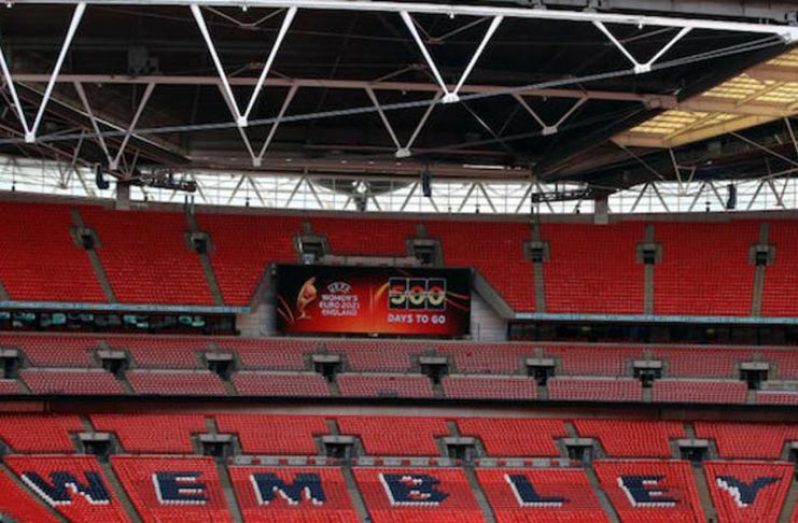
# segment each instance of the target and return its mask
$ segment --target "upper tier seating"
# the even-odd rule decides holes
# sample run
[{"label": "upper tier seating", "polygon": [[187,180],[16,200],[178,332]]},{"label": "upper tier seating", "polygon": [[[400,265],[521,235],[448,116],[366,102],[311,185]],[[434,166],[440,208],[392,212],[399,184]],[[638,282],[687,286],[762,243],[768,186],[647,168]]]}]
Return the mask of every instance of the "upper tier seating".
[{"label": "upper tier seating", "polygon": [[450,435],[444,419],[438,418],[404,417],[363,417],[346,416],[337,419],[341,435],[359,435],[367,454],[378,456],[394,456],[409,455],[432,456],[440,455],[440,451],[436,443],[436,438]]},{"label": "upper tier seating", "polygon": [[765,277],[762,299],[762,315],[769,316],[798,316],[798,297],[793,290],[798,282],[798,251],[795,240],[798,230],[798,223],[786,220],[774,220],[770,222],[768,234],[768,243],[775,246],[775,263],[767,267]]},{"label": "upper tier seating", "polygon": [[[177,523],[191,521],[203,521],[223,523],[232,521],[229,514],[214,462],[211,457],[171,458],[154,458],[127,456],[111,456],[111,464],[133,505],[145,521]],[[180,492],[194,495],[196,502],[177,501],[170,503],[160,502],[158,498],[163,499],[164,494],[153,488],[156,474],[167,475],[186,489]]]},{"label": "upper tier seating", "polygon": [[[443,523],[482,523],[484,519],[463,470],[454,468],[416,469],[402,467],[398,469],[384,468],[354,468],[354,475],[370,514],[373,523],[420,523],[433,521]],[[411,490],[413,486],[425,493],[424,487],[432,487],[445,492],[448,496],[434,495],[414,495]]]},{"label": "upper tier seating", "polygon": [[531,232],[528,224],[520,223],[472,222],[454,221],[434,221],[426,222],[427,236],[441,241],[445,264],[450,267],[474,267],[501,295],[508,304],[517,311],[531,312],[535,310],[533,267],[532,263],[524,258],[524,242],[531,240]]},{"label": "upper tier seating", "polygon": [[[230,466],[229,471],[231,480],[244,521],[292,523],[305,523],[346,522],[358,520],[348,492],[343,475],[340,469],[332,467],[260,467]],[[309,489],[298,491],[287,490],[282,492],[266,491],[267,499],[259,499],[253,477],[263,477],[274,478],[286,485],[292,485],[304,475],[309,476],[322,484],[323,499],[311,498],[317,494]]]},{"label": "upper tier seating", "polygon": [[0,230],[0,280],[12,300],[22,301],[77,302],[105,302],[106,298],[95,276],[86,252],[77,246],[70,235],[70,228],[74,226],[68,205],[62,205],[1,202],[0,207],[0,223],[4,224]]},{"label": "upper tier seating", "polygon": [[338,218],[325,217],[309,219],[314,234],[320,234],[326,236],[332,254],[338,256],[358,256],[403,257],[408,256],[406,240],[417,237],[415,223],[411,220],[377,219],[373,218],[361,219],[357,217],[349,218]]},{"label": "upper tier seating", "polygon": [[741,381],[699,380],[686,380],[663,379],[653,382],[653,402],[698,403],[740,404],[745,403],[747,394],[747,384]]},{"label": "upper tier seating", "polygon": [[545,277],[546,307],[547,312],[558,313],[573,312],[619,314],[643,314],[643,275],[644,265],[636,260],[637,244],[644,239],[644,223],[638,222],[606,225],[560,224],[541,224],[541,239],[549,243],[549,260],[543,264]]},{"label": "upper tier seating", "polygon": [[694,424],[696,436],[700,438],[714,439],[720,458],[763,459],[778,459],[781,455],[786,441],[798,440],[798,427],[778,424],[723,423],[697,422]]},{"label": "upper tier seating", "polygon": [[330,396],[330,387],[322,375],[314,373],[291,373],[257,372],[244,371],[235,374],[232,381],[239,395],[249,396],[321,397]]},{"label": "upper tier seating", "polygon": [[253,454],[304,455],[315,455],[319,453],[314,438],[330,434],[325,418],[321,416],[298,416],[243,414],[220,414],[215,416],[218,429],[220,433],[237,435],[243,452]]},{"label": "upper tier seating", "polygon": [[131,211],[121,212],[92,207],[84,207],[80,211],[85,223],[97,233],[99,244],[97,251],[117,300],[124,303],[203,305],[213,305],[213,300],[197,254],[190,250],[185,234],[188,228],[185,216],[181,213]]},{"label": "upper tier seating", "polygon": [[[49,485],[53,484],[53,475],[68,474],[78,483],[87,487],[88,495],[79,495],[76,487],[67,487],[60,494],[66,498],[47,498],[44,491],[40,489],[38,493],[41,497],[43,502],[51,506],[70,521],[78,521],[82,522],[97,521],[112,523],[116,522],[123,523],[130,521],[121,503],[117,498],[96,459],[89,456],[47,456],[43,457],[17,456],[8,456],[3,459],[8,466],[29,488],[38,487],[43,482]],[[91,488],[86,473],[100,479],[101,487]]]},{"label": "upper tier seating", "polygon": [[[70,237],[74,210],[97,235],[96,251],[119,303],[170,305],[215,305],[199,256],[190,249],[186,234],[190,227],[183,211],[114,211],[99,206],[1,202],[0,215],[6,225],[0,238],[0,280],[13,301],[107,302],[88,255]],[[512,308],[519,312],[537,311],[533,263],[525,257],[524,244],[532,239],[530,224],[516,221],[394,219],[359,217],[347,218],[246,213],[237,214],[198,213],[196,219],[199,229],[210,235],[209,259],[225,305],[248,306],[270,263],[297,263],[293,239],[307,223],[315,234],[325,235],[334,255],[407,256],[406,240],[424,232],[427,238],[439,240],[446,267],[474,267]],[[769,223],[769,243],[777,247],[774,262],[766,268],[762,307],[763,316],[795,316],[798,306],[789,290],[798,266],[798,256],[790,241],[798,227],[794,220],[770,219],[765,222],[740,220],[718,223],[653,221],[655,240],[662,247],[662,258],[654,267],[654,313],[670,315],[751,315],[754,267],[750,262],[750,248],[758,242],[761,223]],[[549,258],[542,264],[546,313],[642,313],[644,266],[637,259],[638,245],[643,241],[646,221],[630,220],[603,226],[574,223],[541,223],[541,239],[549,244]]]},{"label": "upper tier seating", "polygon": [[342,397],[387,397],[410,398],[433,398],[433,392],[430,380],[425,376],[420,375],[398,374],[341,374],[336,378]]},{"label": "upper tier seating", "polygon": [[573,422],[579,437],[588,437],[598,439],[608,456],[621,458],[634,457],[659,457],[666,458],[672,455],[669,439],[686,437],[682,423],[662,421],[630,421],[595,419],[578,419]]},{"label": "upper tier seating", "polygon": [[[576,469],[483,469],[479,468],[475,471],[479,482],[496,517],[498,523],[540,522],[545,523],[576,523],[588,521],[597,523],[610,521],[600,504],[584,471]],[[520,486],[532,485],[535,495],[519,499],[518,487],[516,483]]]},{"label": "upper tier seating", "polygon": [[301,230],[301,219],[293,216],[275,216],[240,214],[227,215],[199,213],[196,217],[199,227],[210,235],[212,246],[210,258],[225,303],[229,305],[244,306],[248,305],[269,264],[278,262],[287,263],[295,263],[298,259],[293,247],[293,237]]},{"label": "upper tier seating", "polygon": [[25,522],[27,521],[41,523],[57,523],[60,521],[55,517],[25,491],[23,487],[13,480],[9,474],[0,469],[0,514],[3,514],[17,521]]},{"label": "upper tier seating", "polygon": [[92,424],[97,431],[114,433],[125,452],[136,453],[158,453],[163,452],[189,454],[193,453],[192,434],[209,433],[203,415],[193,414],[92,414],[90,418]]},{"label": "upper tier seating", "polygon": [[754,267],[748,260],[750,247],[758,242],[759,234],[759,224],[754,222],[736,221],[730,224],[711,224],[691,222],[677,223],[656,223],[655,228],[656,241],[661,243],[663,249],[662,262],[655,265],[654,284],[655,291],[654,308],[656,314],[717,315],[750,316],[753,295]]},{"label": "upper tier seating", "polygon": [[0,414],[0,439],[12,449],[17,452],[42,452],[73,453],[75,449],[69,435],[85,430],[77,416],[65,415],[25,414],[8,414]]},{"label": "upper tier seating", "polygon": [[597,378],[593,379],[585,378],[553,378],[548,381],[549,398],[556,400],[601,401],[640,401],[642,397],[642,386],[639,380],[631,378]]},{"label": "upper tier seating", "polygon": [[[704,465],[712,501],[718,513],[718,520],[739,523],[753,522],[778,521],[789,489],[794,469],[793,464],[783,463],[752,463],[708,462]],[[757,492],[740,490],[741,484],[759,487]]]},{"label": "upper tier seating", "polygon": [[134,370],[127,373],[127,378],[134,391],[138,394],[147,395],[184,395],[215,396],[227,394],[223,383],[216,374],[206,371],[166,371],[154,370],[150,371]]},{"label": "upper tier seating", "polygon": [[34,394],[50,395],[55,394],[100,395],[120,395],[126,393],[119,381],[111,374],[103,370],[97,369],[82,370],[78,369],[23,369],[20,374],[22,379]]},{"label": "upper tier seating", "polygon": [[463,418],[456,421],[461,435],[479,438],[487,453],[494,456],[519,457],[533,457],[558,456],[559,452],[555,443],[555,439],[568,437],[562,420],[556,419],[531,419],[477,418]]},{"label": "upper tier seating", "polygon": [[524,377],[480,376],[461,376],[445,376],[442,381],[445,397],[453,399],[502,399],[533,400],[537,398],[537,385],[532,379]]},{"label": "upper tier seating", "polygon": [[[678,522],[705,523],[705,519],[689,463],[684,461],[595,461],[594,467],[600,483],[622,521],[633,523],[667,523]],[[651,500],[645,493],[654,490],[663,490],[663,494]]]}]

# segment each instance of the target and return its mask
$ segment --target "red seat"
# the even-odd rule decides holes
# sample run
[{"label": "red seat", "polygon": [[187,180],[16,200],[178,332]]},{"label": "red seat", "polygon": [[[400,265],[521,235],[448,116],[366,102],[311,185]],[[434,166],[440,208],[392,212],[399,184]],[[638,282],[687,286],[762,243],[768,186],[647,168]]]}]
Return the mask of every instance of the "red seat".
[{"label": "red seat", "polygon": [[717,510],[719,521],[737,523],[778,521],[791,483],[794,465],[786,463],[752,463],[706,462],[704,466],[713,503]]},{"label": "red seat", "polygon": [[597,438],[609,457],[658,457],[667,458],[673,454],[669,443],[671,439],[682,438],[686,437],[682,423],[663,421],[638,421],[594,419],[577,419],[573,422],[579,437]]},{"label": "red seat", "polygon": [[239,395],[246,396],[306,397],[321,397],[330,396],[329,384],[322,375],[315,373],[291,373],[261,372],[242,371],[235,374],[232,379],[234,385]]},{"label": "red seat", "polygon": [[205,422],[204,416],[197,414],[145,414],[131,413],[129,414],[92,414],[90,418],[95,430],[102,432],[111,432],[115,433],[124,450],[131,453],[156,453],[163,452],[189,454],[193,452],[191,435],[208,432]]},{"label": "red seat", "polygon": [[488,454],[492,456],[556,457],[560,455],[555,443],[555,439],[568,437],[562,420],[556,419],[535,418],[523,419],[501,418],[483,418],[459,418],[457,422],[461,435],[479,438]]},{"label": "red seat", "polygon": [[59,521],[55,516],[45,509],[41,502],[20,486],[17,482],[13,481],[5,471],[0,470],[0,513],[8,516],[19,522],[56,523]]},{"label": "red seat", "polygon": [[146,395],[162,395],[225,396],[227,392],[221,379],[215,374],[208,371],[172,371],[150,370],[133,370],[126,374],[128,380],[133,389],[137,394]]},{"label": "red seat", "polygon": [[[78,521],[126,522],[130,520],[123,506],[117,498],[96,459],[88,456],[38,456],[34,457],[24,456],[6,456],[4,459],[10,469],[32,490],[39,495],[42,502],[51,506],[70,521]],[[56,498],[56,492],[51,492],[42,488],[42,483],[51,486],[58,485],[59,474],[65,487]]]},{"label": "red seat", "polygon": [[428,398],[433,398],[432,386],[429,378],[421,375],[399,374],[386,374],[339,374],[336,380],[342,396],[363,398],[374,397]]},{"label": "red seat", "polygon": [[[354,468],[354,474],[359,488],[374,523],[426,523],[430,522],[451,523],[482,523],[484,519],[462,469],[444,468],[412,469],[408,468]],[[445,492],[445,496],[438,496],[433,492]],[[417,494],[411,493],[414,489],[421,492]]]},{"label": "red seat", "polygon": [[720,457],[725,458],[760,459],[779,459],[782,453],[786,441],[798,439],[798,428],[793,425],[757,423],[728,423],[694,422],[696,436],[700,438],[714,439]]},{"label": "red seat", "polygon": [[[605,522],[609,521],[596,496],[584,470],[578,469],[487,469],[477,468],[475,472],[498,523],[558,523]],[[519,494],[520,486],[530,485],[540,501],[530,502]]]},{"label": "red seat", "polygon": [[[292,523],[305,523],[346,522],[358,520],[347,489],[341,469],[330,467],[265,467],[229,466],[229,473],[242,514],[244,521]],[[317,493],[310,488],[292,491],[288,488],[282,491],[275,487],[264,493],[268,496],[266,500],[259,490],[274,483],[265,483],[263,487],[258,486],[256,474],[267,477],[272,475],[279,481],[290,486],[300,485],[301,475],[310,475],[317,486],[316,479],[320,482],[320,489],[324,498],[312,498]],[[289,492],[297,497],[288,497]]]},{"label": "red seat", "polygon": [[[199,521],[217,522],[222,523],[231,521],[221,484],[213,460],[208,457],[182,457],[156,458],[125,456],[112,456],[110,461],[114,470],[135,508],[145,521],[152,521],[160,523],[181,523]],[[178,492],[167,492],[159,490],[158,478],[163,478],[164,483],[171,481],[179,484]],[[191,500],[174,499],[190,495]]]},{"label": "red seat", "polygon": [[75,449],[70,437],[70,433],[82,432],[84,428],[79,418],[72,415],[42,414],[12,414],[0,414],[0,438],[16,452],[32,452],[73,453]]},{"label": "red seat", "polygon": [[549,259],[543,264],[547,313],[574,313],[643,314],[643,264],[637,261],[637,244],[644,239],[644,223],[638,222],[606,225],[564,224],[541,223],[541,239],[547,241],[549,246]]},{"label": "red seat", "polygon": [[126,393],[119,381],[111,373],[98,369],[23,369],[20,373],[22,379],[34,394],[53,395],[69,394],[86,395],[122,395]]},{"label": "red seat", "polygon": [[600,461],[594,462],[594,468],[602,488],[606,493],[622,521],[632,523],[672,523],[677,522],[702,523],[706,521],[697,492],[689,462],[683,461]]},{"label": "red seat", "polygon": [[537,398],[537,385],[534,380],[526,377],[484,376],[462,376],[452,375],[442,378],[442,385],[447,398],[458,399],[500,399],[523,400],[533,400]]},{"label": "red seat", "polygon": [[379,417],[368,417],[344,416],[337,419],[340,433],[344,435],[359,436],[368,455],[379,456],[399,456],[408,455],[431,456],[440,455],[440,451],[436,443],[436,438],[450,435],[444,419],[438,418],[389,416]]},{"label": "red seat", "polygon": [[217,427],[220,433],[233,434],[237,435],[243,452],[249,454],[306,455],[317,455],[319,452],[314,437],[330,434],[324,416],[299,416],[277,415],[243,414],[216,414]]}]

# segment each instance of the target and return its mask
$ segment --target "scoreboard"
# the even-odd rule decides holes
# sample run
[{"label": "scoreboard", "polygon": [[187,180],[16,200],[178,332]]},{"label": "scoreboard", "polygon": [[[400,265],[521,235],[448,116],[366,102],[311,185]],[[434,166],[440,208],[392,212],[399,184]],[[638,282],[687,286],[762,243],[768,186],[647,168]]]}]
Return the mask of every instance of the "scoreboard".
[{"label": "scoreboard", "polygon": [[470,322],[470,269],[441,269],[288,265],[278,265],[276,282],[277,294],[277,329],[286,334],[314,333],[383,334],[460,337],[468,334]]}]

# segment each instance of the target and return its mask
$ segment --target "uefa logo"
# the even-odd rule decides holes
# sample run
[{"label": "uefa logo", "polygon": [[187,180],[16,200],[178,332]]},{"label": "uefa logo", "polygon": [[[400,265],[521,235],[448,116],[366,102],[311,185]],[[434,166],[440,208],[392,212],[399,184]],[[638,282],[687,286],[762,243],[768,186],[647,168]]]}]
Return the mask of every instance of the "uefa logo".
[{"label": "uefa logo", "polygon": [[345,282],[340,281],[336,281],[328,284],[327,289],[330,293],[337,294],[348,294],[351,289],[351,285]]}]

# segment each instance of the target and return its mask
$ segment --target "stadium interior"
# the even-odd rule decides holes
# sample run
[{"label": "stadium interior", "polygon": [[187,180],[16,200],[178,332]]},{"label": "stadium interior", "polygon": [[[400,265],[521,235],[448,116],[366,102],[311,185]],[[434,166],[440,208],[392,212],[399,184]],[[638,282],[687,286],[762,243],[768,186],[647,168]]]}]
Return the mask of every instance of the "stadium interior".
[{"label": "stadium interior", "polygon": [[472,0],[459,3],[367,0],[6,0],[0,10],[0,522],[293,522],[297,523],[798,522],[798,138],[798,6],[787,0]]}]

